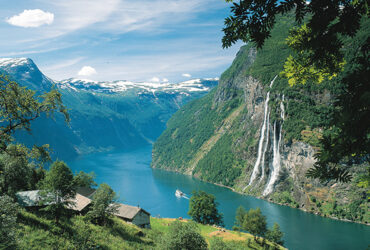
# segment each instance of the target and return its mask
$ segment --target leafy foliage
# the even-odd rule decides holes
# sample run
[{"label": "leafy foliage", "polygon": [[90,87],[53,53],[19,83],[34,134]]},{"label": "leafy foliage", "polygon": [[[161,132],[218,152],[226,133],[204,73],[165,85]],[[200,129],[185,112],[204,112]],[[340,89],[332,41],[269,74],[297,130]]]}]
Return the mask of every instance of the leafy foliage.
[{"label": "leafy foliage", "polygon": [[81,171],[74,175],[73,181],[75,186],[78,187],[93,187],[97,185],[95,181],[94,180],[96,176],[94,172],[86,173],[82,171]]},{"label": "leafy foliage", "polygon": [[223,215],[218,212],[217,207],[218,203],[215,200],[214,196],[203,191],[193,191],[190,199],[189,208],[188,214],[192,217],[193,220],[199,223],[205,224],[216,225],[223,225],[222,216]]},{"label": "leafy foliage", "polygon": [[280,226],[276,223],[274,223],[273,227],[267,231],[266,236],[267,239],[277,244],[282,245],[284,244],[284,241],[282,239],[284,235],[282,231],[280,230]]},{"label": "leafy foliage", "polygon": [[197,249],[199,250],[204,249],[208,249],[206,241],[200,233],[198,228],[196,224],[192,222],[186,223],[182,223],[179,221],[174,221],[169,227],[169,231],[165,237],[163,241],[163,249]]},{"label": "leafy foliage", "polygon": [[[305,78],[306,74],[299,75],[298,70],[302,69],[308,73],[320,73],[318,80],[325,74],[335,74],[340,72],[343,60],[343,55],[340,50],[344,44],[338,35],[352,37],[360,27],[360,21],[362,16],[368,15],[368,5],[367,1],[363,0],[344,2],[339,0],[334,1],[326,0],[315,0],[308,2],[303,0],[267,1],[258,1],[242,0],[238,3],[233,3],[231,9],[232,15],[225,19],[225,27],[223,30],[225,34],[222,40],[224,47],[229,47],[239,39],[245,42],[253,41],[259,49],[270,35],[276,21],[276,16],[294,11],[295,15],[295,20],[299,24],[307,20],[307,23],[297,30],[293,30],[289,42],[290,47],[297,52],[298,56],[295,60],[288,60],[287,70],[297,70],[298,76]],[[227,0],[229,3],[234,1]]]},{"label": "leafy foliage", "polygon": [[5,195],[0,197],[0,249],[13,249],[16,244],[16,229],[18,228],[17,221],[17,216],[19,209],[18,205],[15,203],[11,197]]},{"label": "leafy foliage", "polygon": [[57,111],[61,112],[64,116],[66,121],[69,122],[69,116],[66,108],[62,103],[61,94],[55,89],[49,92],[39,96],[35,96],[35,92],[24,87],[19,86],[17,82],[11,81],[6,75],[0,75],[0,117],[1,121],[0,132],[0,151],[2,152],[6,151],[8,144],[14,140],[12,136],[16,130],[25,130],[30,131],[30,125],[32,121],[38,118],[43,114],[51,116]]},{"label": "leafy foliage", "polygon": [[108,221],[108,218],[110,218],[111,214],[117,211],[117,207],[114,203],[116,199],[116,195],[115,193],[108,184],[102,183],[95,192],[93,196],[91,210],[88,212],[87,217],[93,222],[100,225],[106,225]]},{"label": "leafy foliage", "polygon": [[370,115],[370,92],[368,86],[368,74],[370,67],[370,52],[369,47],[370,41],[368,29],[370,22],[368,18],[364,18],[362,24],[361,29],[357,32],[355,37],[345,43],[346,47],[346,59],[348,63],[345,68],[343,73],[339,76],[336,84],[340,85],[339,93],[334,103],[335,109],[334,109],[321,141],[322,149],[317,155],[318,160],[314,167],[308,172],[308,176],[318,178],[323,181],[333,179],[345,182],[348,182],[351,178],[348,168],[354,164],[358,164],[362,162],[370,162],[369,154],[370,150],[370,122],[368,118]]},{"label": "leafy foliage", "polygon": [[260,208],[252,209],[251,209],[247,212],[242,206],[238,208],[236,212],[235,225],[232,229],[239,230],[244,230],[249,232],[254,235],[255,241],[257,236],[264,236],[267,231],[266,222],[266,217],[261,214]]},{"label": "leafy foliage", "polygon": [[51,166],[49,171],[47,172],[44,180],[43,181],[43,187],[42,194],[43,198],[42,202],[46,205],[45,211],[49,212],[55,219],[58,224],[59,219],[66,209],[65,206],[71,203],[70,199],[74,198],[75,194],[75,187],[73,181],[73,176],[72,172],[68,166],[64,162],[60,161],[55,161]]}]

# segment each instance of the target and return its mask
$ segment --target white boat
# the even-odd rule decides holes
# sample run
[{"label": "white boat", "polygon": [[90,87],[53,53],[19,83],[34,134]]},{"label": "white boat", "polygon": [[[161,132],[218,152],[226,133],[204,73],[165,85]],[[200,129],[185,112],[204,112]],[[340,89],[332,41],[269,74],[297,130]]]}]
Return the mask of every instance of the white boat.
[{"label": "white boat", "polygon": [[180,198],[184,196],[186,195],[181,191],[178,189],[176,189],[175,194],[176,197]]}]

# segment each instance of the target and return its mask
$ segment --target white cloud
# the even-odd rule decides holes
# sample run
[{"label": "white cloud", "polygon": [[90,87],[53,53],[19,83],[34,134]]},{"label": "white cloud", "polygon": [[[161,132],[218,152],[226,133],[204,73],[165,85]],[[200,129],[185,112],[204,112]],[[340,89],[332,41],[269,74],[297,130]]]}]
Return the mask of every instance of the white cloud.
[{"label": "white cloud", "polygon": [[33,28],[41,26],[47,24],[49,25],[53,23],[54,19],[54,14],[49,12],[45,12],[42,10],[38,9],[35,9],[31,10],[25,10],[21,13],[19,15],[15,15],[12,17],[6,20],[6,22],[12,25],[26,28],[33,27]]},{"label": "white cloud", "polygon": [[163,77],[162,82],[166,83],[170,81],[166,78],[164,78]]},{"label": "white cloud", "polygon": [[153,77],[149,80],[152,82],[160,82],[160,79],[157,77]]},{"label": "white cloud", "polygon": [[183,73],[182,76],[185,77],[190,78],[191,76],[191,75],[187,73]]},{"label": "white cloud", "polygon": [[90,76],[98,73],[96,71],[93,67],[89,66],[83,66],[79,72],[78,71],[78,75],[83,76]]}]

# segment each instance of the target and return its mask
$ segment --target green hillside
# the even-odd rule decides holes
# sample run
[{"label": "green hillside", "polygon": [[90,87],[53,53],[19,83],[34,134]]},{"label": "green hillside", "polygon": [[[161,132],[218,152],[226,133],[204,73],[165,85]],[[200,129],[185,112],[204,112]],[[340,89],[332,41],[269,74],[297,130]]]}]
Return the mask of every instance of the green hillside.
[{"label": "green hillside", "polygon": [[[169,231],[169,225],[176,219],[167,219],[151,218],[151,229],[143,229],[113,217],[110,226],[99,226],[91,223],[82,216],[75,216],[70,219],[65,219],[59,224],[55,224],[53,220],[49,220],[43,217],[23,210],[18,217],[19,222],[16,234],[18,239],[16,249],[163,249],[163,238]],[[222,239],[230,249],[244,249],[248,248],[259,249],[265,249],[260,245],[255,242],[252,235],[245,233],[226,230],[207,225],[196,224],[201,234],[206,240],[208,244],[216,237]],[[273,244],[266,240],[266,248]],[[277,249],[285,249],[279,245]],[[189,223],[186,219],[182,223]]]},{"label": "green hillside", "polygon": [[[291,53],[285,42],[293,23],[293,16],[287,15],[279,18],[269,38],[258,52],[249,44],[242,47],[230,68],[223,73],[218,87],[201,99],[190,102],[173,115],[167,124],[167,128],[154,144],[152,167],[187,173],[208,182],[224,185],[239,191],[323,215],[363,222],[370,222],[370,214],[367,208],[366,189],[358,187],[356,181],[349,184],[336,184],[332,181],[324,184],[306,177],[306,171],[313,166],[314,155],[320,148],[319,140],[323,135],[323,128],[328,126],[330,116],[333,112],[333,103],[342,86],[336,79],[324,81],[320,84],[308,82],[304,85],[290,87],[286,79],[280,76],[286,58]],[[267,93],[270,92],[269,111],[271,142],[275,121],[278,129],[282,128],[281,169],[273,192],[267,196],[262,194],[267,185],[273,154],[272,145],[267,148],[265,160],[265,178],[249,187],[248,183],[256,160],[263,116],[263,108]],[[355,38],[345,43],[349,48],[353,41],[360,40],[367,31],[365,23]],[[365,174],[365,167],[356,167],[351,170],[355,180],[361,174]],[[281,116],[281,105],[285,106],[285,120]],[[270,89],[270,83],[276,75],[276,80]],[[348,48],[347,58],[354,52]],[[355,209],[353,203],[359,204]]]}]

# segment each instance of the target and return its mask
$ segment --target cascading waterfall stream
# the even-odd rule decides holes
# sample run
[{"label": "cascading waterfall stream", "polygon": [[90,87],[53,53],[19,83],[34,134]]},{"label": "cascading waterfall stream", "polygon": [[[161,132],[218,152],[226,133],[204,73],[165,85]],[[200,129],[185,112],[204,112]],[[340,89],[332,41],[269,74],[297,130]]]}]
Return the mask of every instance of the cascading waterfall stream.
[{"label": "cascading waterfall stream", "polygon": [[[266,149],[267,149],[268,140],[267,138],[265,148],[263,146],[265,137],[266,129],[268,135],[269,131],[269,122],[266,122],[270,120],[269,119],[268,105],[269,101],[270,91],[268,91],[267,94],[265,103],[264,108],[264,119],[263,124],[261,130],[260,138],[258,148],[257,158],[255,163],[251,177],[248,185],[243,188],[243,191],[249,186],[253,183],[257,176],[260,172],[260,168],[259,167],[261,163],[261,159],[263,159],[263,166],[264,164],[264,154],[262,158],[262,150],[263,150],[263,154],[267,151],[262,148]],[[277,75],[276,75],[270,84],[270,88],[272,87],[274,82],[277,77]]]},{"label": "cascading waterfall stream", "polygon": [[[271,165],[272,171],[270,178],[266,187],[264,191],[263,192],[263,196],[270,194],[273,190],[275,184],[278,179],[281,167],[281,164],[280,159],[281,161],[280,148],[282,135],[282,128],[283,122],[279,127],[279,129],[277,129],[277,123],[275,120],[274,124],[273,141],[273,161]],[[283,103],[285,98],[283,94],[282,99],[280,103],[281,114],[280,115],[284,122],[285,116],[285,110],[284,103]],[[276,131],[279,130],[279,132]]]},{"label": "cascading waterfall stream", "polygon": [[260,182],[264,179],[265,175],[265,157],[268,146],[269,138],[270,128],[269,124],[270,112],[268,113],[267,122],[267,128],[266,137],[266,141],[263,152],[262,157],[261,166],[261,170],[262,174],[259,181]]}]

